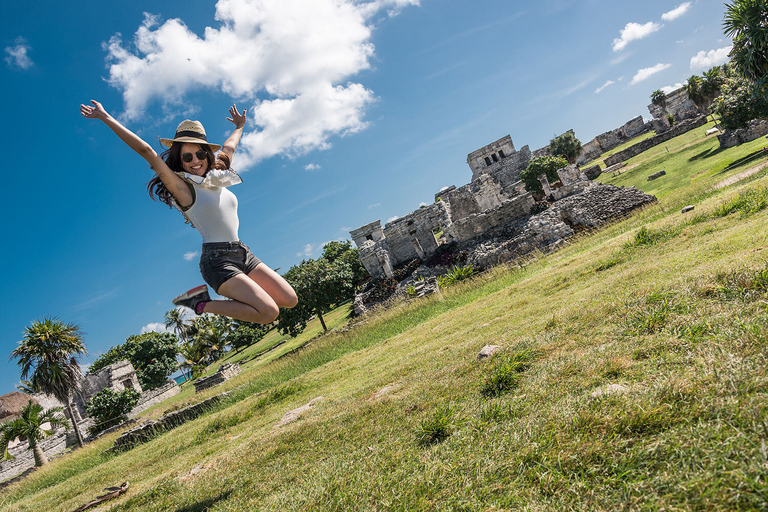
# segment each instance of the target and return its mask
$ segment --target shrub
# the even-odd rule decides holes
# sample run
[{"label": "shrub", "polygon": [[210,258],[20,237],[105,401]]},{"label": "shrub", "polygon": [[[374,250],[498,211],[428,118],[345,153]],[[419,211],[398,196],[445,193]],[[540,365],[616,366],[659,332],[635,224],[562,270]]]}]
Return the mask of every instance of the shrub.
[{"label": "shrub", "polygon": [[569,131],[550,140],[549,151],[553,156],[561,156],[567,160],[569,164],[574,164],[582,150],[582,144],[572,131]]},{"label": "shrub", "polygon": [[720,96],[714,100],[712,109],[720,118],[720,123],[726,130],[733,130],[747,126],[749,121],[758,118],[768,116],[768,100],[764,95],[760,94],[753,84],[741,77],[730,77],[722,86]]},{"label": "shrub", "polygon": [[442,288],[451,284],[470,278],[474,273],[474,267],[471,265],[463,267],[455,266],[445,275],[438,277],[437,282],[438,282],[438,286]]},{"label": "shrub", "polygon": [[94,425],[89,428],[89,434],[94,435],[113,426],[117,425],[127,420],[127,415],[139,401],[140,393],[132,388],[127,389],[121,392],[116,392],[109,388],[104,388],[91,399],[86,405],[86,411],[90,417],[94,420]]}]

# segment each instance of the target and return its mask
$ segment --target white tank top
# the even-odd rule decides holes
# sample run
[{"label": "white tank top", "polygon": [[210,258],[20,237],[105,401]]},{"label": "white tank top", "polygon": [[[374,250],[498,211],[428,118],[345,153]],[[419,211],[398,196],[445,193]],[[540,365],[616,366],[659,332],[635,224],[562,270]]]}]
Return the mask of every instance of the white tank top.
[{"label": "white tank top", "polygon": [[243,182],[234,171],[211,170],[203,177],[183,173],[183,177],[190,185],[194,196],[192,205],[186,209],[181,208],[174,200],[174,206],[182,212],[190,223],[196,228],[201,235],[204,243],[238,241],[239,219],[237,213],[238,204],[237,197],[226,187]]}]

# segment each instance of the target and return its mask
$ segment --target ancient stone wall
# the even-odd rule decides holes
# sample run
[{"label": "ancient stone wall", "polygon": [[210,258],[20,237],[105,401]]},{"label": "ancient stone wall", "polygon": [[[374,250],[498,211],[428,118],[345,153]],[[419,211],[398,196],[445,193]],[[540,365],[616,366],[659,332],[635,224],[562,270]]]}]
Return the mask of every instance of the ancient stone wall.
[{"label": "ancient stone wall", "polygon": [[690,130],[704,125],[707,121],[706,116],[700,116],[697,118],[681,122],[675,124],[671,129],[639,142],[605,159],[605,164],[609,167],[613,165],[627,160],[653,147]]},{"label": "ancient stone wall", "polygon": [[637,116],[618,128],[599,135],[582,146],[582,152],[576,161],[580,165],[595,159],[605,152],[610,150],[638,135],[646,132],[651,129],[651,123],[644,123],[642,116]]},{"label": "ancient stone wall", "polygon": [[143,392],[137,404],[127,416],[131,417],[135,416],[147,409],[166,400],[167,399],[180,393],[181,389],[175,380],[171,380],[169,379],[166,384],[152,390]]},{"label": "ancient stone wall", "polygon": [[495,207],[504,201],[510,199],[509,194],[503,190],[500,184],[491,175],[483,174],[476,180],[459,188],[452,187],[436,195],[436,200],[445,202],[450,212],[450,217],[453,222]]},{"label": "ancient stone wall", "polygon": [[486,212],[470,215],[453,223],[453,229],[449,240],[461,243],[475,238],[485,233],[507,225],[512,221],[530,214],[531,209],[535,202],[530,192],[513,199],[509,200]]},{"label": "ancient stone wall", "polygon": [[352,231],[350,233],[355,243],[358,247],[362,246],[367,240],[373,241],[377,241],[383,238],[382,226],[379,220],[373,222]]},{"label": "ancient stone wall", "polygon": [[[14,460],[0,462],[0,481],[6,480],[34,467],[34,459],[33,452],[29,449],[28,441],[23,441],[8,449]],[[72,445],[72,442],[68,442],[69,437],[64,429],[60,429],[53,435],[41,441],[40,444],[44,452],[49,459],[62,452]]]},{"label": "ancient stone wall", "polygon": [[717,135],[720,144],[720,148],[728,148],[757,139],[768,134],[768,119],[758,119],[750,122],[748,127],[735,130],[730,130]]}]

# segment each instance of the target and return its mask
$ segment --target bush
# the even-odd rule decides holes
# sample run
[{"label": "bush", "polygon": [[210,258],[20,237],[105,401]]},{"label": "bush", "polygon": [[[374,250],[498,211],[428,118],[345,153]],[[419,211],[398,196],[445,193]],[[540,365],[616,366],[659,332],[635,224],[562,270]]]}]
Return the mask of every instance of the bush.
[{"label": "bush", "polygon": [[567,160],[569,164],[574,164],[582,150],[582,144],[572,131],[569,131],[550,140],[549,151],[553,156],[561,156]]},{"label": "bush", "polygon": [[558,181],[559,177],[557,174],[557,170],[564,168],[568,166],[568,161],[564,158],[560,156],[545,156],[531,159],[527,168],[520,173],[520,178],[529,192],[540,192],[544,190],[538,179],[539,175],[544,174],[551,183]]},{"label": "bush", "polygon": [[733,130],[747,126],[748,122],[758,118],[768,116],[768,99],[763,95],[759,94],[755,86],[745,79],[740,77],[733,77],[728,79],[722,87],[720,96],[714,100],[712,111],[720,117],[720,124],[727,130]]},{"label": "bush", "polygon": [[94,425],[89,428],[89,434],[94,435],[113,426],[117,425],[127,420],[127,415],[139,401],[140,395],[137,391],[132,388],[127,389],[121,392],[116,392],[109,388],[104,388],[91,399],[86,405],[86,412],[94,421]]},{"label": "bush", "polygon": [[460,281],[470,278],[474,273],[474,268],[471,264],[465,267],[454,266],[450,272],[437,278],[438,286],[441,288]]}]

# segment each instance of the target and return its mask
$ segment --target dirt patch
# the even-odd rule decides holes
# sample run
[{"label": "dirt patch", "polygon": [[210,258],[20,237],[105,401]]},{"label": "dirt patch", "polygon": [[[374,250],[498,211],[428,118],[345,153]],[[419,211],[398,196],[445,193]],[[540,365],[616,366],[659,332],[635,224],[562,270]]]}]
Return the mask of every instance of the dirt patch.
[{"label": "dirt patch", "polygon": [[720,182],[715,185],[715,189],[721,189],[736,183],[748,177],[753,175],[762,170],[768,166],[768,162],[764,162],[739,173],[728,178]]}]

